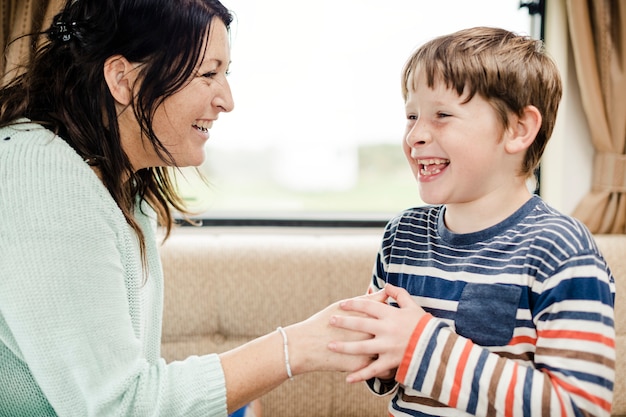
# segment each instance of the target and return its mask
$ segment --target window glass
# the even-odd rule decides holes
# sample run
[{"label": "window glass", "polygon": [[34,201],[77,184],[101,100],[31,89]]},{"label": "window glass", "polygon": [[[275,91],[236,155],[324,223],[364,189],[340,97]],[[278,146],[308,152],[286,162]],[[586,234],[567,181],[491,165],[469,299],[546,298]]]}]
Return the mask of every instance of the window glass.
[{"label": "window glass", "polygon": [[480,25],[497,26],[529,35],[530,19],[526,9],[519,9],[519,0],[446,0],[428,1],[406,0],[327,0],[305,1],[283,0],[224,0],[224,4],[236,14],[232,32],[232,61],[229,79],[235,102],[235,111],[220,116],[211,131],[206,161],[200,168],[210,183],[207,188],[190,170],[184,170],[180,185],[186,198],[197,211],[205,211],[207,216],[259,216],[280,217],[318,215],[361,216],[395,213],[405,208],[421,204],[416,184],[404,159],[401,142],[405,124],[404,107],[400,92],[400,72],[405,61],[415,48],[433,37],[467,27]]}]

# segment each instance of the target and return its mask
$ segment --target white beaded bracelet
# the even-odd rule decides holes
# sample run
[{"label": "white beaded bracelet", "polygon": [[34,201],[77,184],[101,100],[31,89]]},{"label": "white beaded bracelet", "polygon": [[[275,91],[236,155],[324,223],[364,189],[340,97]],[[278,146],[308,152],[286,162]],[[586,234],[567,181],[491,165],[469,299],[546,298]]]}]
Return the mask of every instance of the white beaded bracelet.
[{"label": "white beaded bracelet", "polygon": [[288,345],[288,341],[286,333],[284,329],[280,326],[277,329],[280,334],[282,335],[283,341],[283,346],[285,361],[285,365],[287,374],[290,380],[293,380],[293,376],[289,360]]}]

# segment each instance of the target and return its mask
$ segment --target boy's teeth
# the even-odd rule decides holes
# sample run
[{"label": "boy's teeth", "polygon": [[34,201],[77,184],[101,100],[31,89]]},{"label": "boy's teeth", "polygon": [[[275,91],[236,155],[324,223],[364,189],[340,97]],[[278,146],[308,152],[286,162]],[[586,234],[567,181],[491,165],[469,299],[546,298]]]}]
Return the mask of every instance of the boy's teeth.
[{"label": "boy's teeth", "polygon": [[418,160],[418,164],[419,163],[423,165],[442,164],[446,164],[450,161],[449,160],[443,159],[431,159],[427,160]]},{"label": "boy's teeth", "polygon": [[440,173],[442,169],[442,167],[448,164],[450,160],[442,159],[431,159],[427,160],[418,160],[418,163],[422,165],[422,167],[420,171],[422,175],[428,176],[429,175],[434,175]]}]

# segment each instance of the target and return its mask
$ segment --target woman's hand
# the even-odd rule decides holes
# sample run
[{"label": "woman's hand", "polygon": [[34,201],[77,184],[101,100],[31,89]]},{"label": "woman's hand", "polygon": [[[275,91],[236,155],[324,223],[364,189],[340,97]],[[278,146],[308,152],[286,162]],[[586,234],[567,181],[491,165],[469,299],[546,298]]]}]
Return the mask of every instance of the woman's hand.
[{"label": "woman's hand", "polygon": [[[329,350],[328,345],[332,342],[338,342],[346,343],[371,339],[373,335],[356,329],[343,328],[331,325],[331,318],[340,315],[344,317],[363,318],[367,315],[357,311],[351,312],[340,307],[347,301],[343,300],[335,303],[305,320],[285,328],[289,342],[289,352],[292,370],[295,375],[312,371],[338,371],[353,372],[369,365],[374,360],[374,355]],[[377,293],[357,297],[350,300],[367,300],[381,305],[388,296],[381,290]]]},{"label": "woman's hand", "polygon": [[[343,301],[339,305],[344,312],[330,316],[330,324],[335,327],[372,336],[353,341],[333,340],[328,347],[334,352],[365,357],[376,358],[362,368],[349,374],[347,378],[347,382],[359,382],[375,377],[383,379],[392,379],[401,362],[411,336],[418,322],[426,313],[411,297],[407,290],[388,284],[380,293],[376,293],[377,298],[359,297]],[[393,307],[383,302],[388,298],[395,299],[400,308]],[[384,296],[379,295],[384,292]]]}]

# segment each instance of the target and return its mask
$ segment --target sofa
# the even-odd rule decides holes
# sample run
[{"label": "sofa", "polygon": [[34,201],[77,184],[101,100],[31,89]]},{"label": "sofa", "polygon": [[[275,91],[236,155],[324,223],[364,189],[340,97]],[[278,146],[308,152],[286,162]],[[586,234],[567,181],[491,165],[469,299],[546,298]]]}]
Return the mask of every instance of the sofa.
[{"label": "sofa", "polygon": [[[160,248],[165,277],[165,294],[162,353],[167,361],[180,360],[188,356],[228,350],[258,336],[274,331],[278,325],[286,325],[306,318],[335,301],[362,294],[366,291],[382,232],[379,228],[247,228],[179,227]],[[370,393],[363,384],[346,384],[344,374],[320,372],[296,376],[293,381],[288,381],[261,399],[264,417],[349,417],[385,416],[389,397],[377,397]],[[615,313],[616,321],[616,382],[614,392],[613,415],[626,415],[626,309],[625,303],[626,281],[626,235],[598,235],[596,239],[614,273],[617,286]]]}]

